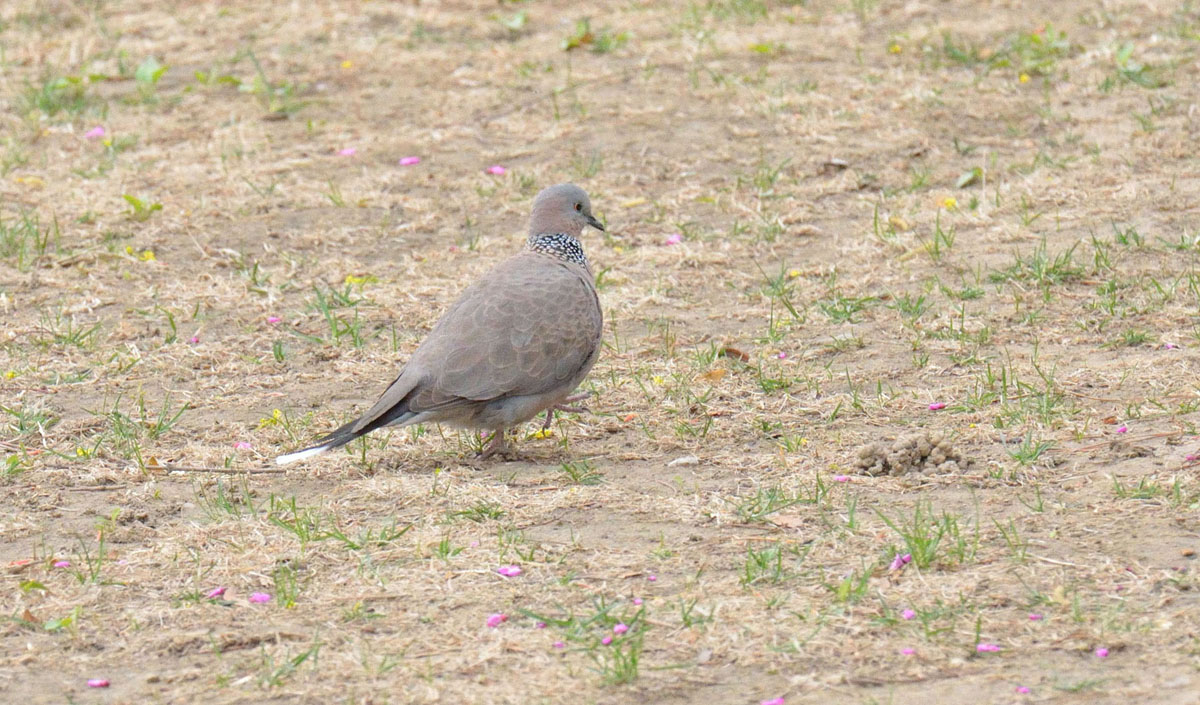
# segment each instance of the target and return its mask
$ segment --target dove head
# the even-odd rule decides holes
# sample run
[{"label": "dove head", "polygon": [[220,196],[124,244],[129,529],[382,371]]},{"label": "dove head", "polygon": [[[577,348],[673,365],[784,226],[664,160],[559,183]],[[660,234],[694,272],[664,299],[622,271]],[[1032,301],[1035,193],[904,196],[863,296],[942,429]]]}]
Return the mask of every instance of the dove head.
[{"label": "dove head", "polygon": [[592,214],[589,198],[584,190],[573,184],[567,183],[549,187],[541,191],[534,200],[530,224],[530,236],[562,234],[578,238],[586,225],[603,231],[604,227]]}]

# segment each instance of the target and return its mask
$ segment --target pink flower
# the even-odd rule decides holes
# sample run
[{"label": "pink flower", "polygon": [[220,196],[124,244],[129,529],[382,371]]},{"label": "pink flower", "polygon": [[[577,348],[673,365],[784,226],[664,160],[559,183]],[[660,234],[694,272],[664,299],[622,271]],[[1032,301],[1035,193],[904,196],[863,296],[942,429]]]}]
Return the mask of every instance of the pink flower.
[{"label": "pink flower", "polygon": [[988,643],[981,643],[976,645],[976,651],[980,653],[989,652],[997,652],[1001,650],[1001,647],[999,645]]},{"label": "pink flower", "polygon": [[778,360],[779,359],[786,359],[787,357],[787,353],[783,351],[780,351],[777,355]]},{"label": "pink flower", "polygon": [[234,448],[237,450],[248,450],[252,449],[252,445],[248,442],[243,441],[239,441],[234,444]]},{"label": "pink flower", "polygon": [[1094,652],[1095,657],[1102,659],[1107,658],[1109,654],[1109,650],[1104,647],[1099,647]]},{"label": "pink flower", "polygon": [[53,567],[60,568],[65,568],[71,566],[71,562],[67,560],[60,560],[53,563]]},{"label": "pink flower", "polygon": [[1190,454],[1185,457],[1185,461],[1187,462],[1191,462],[1197,459],[1197,456],[1193,454]]},{"label": "pink flower", "polygon": [[91,688],[106,688],[110,686],[110,681],[106,679],[87,679],[87,686]]},{"label": "pink flower", "polygon": [[1029,621],[1040,621],[1043,619],[1043,615],[1036,613],[1032,613],[1028,615]]},{"label": "pink flower", "polygon": [[1116,429],[1116,433],[1120,433],[1122,434],[1127,432],[1128,430],[1127,426],[1123,425]]},{"label": "pink flower", "polygon": [[469,546],[473,548],[478,547],[479,547],[480,543],[478,540],[474,540],[470,542]]},{"label": "pink flower", "polygon": [[106,129],[102,126],[96,126],[89,130],[84,135],[85,138],[92,140],[103,138],[106,134]]},{"label": "pink flower", "polygon": [[835,482],[843,483],[851,481],[850,480],[849,476],[843,475],[836,475],[832,477]]},{"label": "pink flower", "polygon": [[905,609],[901,614],[902,618],[907,621],[915,618],[916,614],[914,610],[910,609]]},{"label": "pink flower", "polygon": [[785,701],[783,697],[779,697],[771,699],[760,701],[760,705],[785,705]]},{"label": "pink flower", "polygon": [[942,402],[934,402],[936,403],[931,403],[928,407],[930,411],[935,411],[943,409],[946,407],[946,403]]},{"label": "pink flower", "polygon": [[490,628],[495,628],[508,620],[508,615],[501,613],[495,613],[488,616],[486,622],[486,626]]},{"label": "pink flower", "polygon": [[635,606],[639,606],[643,604],[643,602],[642,598],[638,598],[636,597],[634,598],[633,598],[632,602]]},{"label": "pink flower", "polygon": [[548,625],[544,622],[539,621],[535,624],[535,628],[540,629],[545,629]]},{"label": "pink flower", "polygon": [[889,566],[889,571],[895,571],[900,569],[907,563],[911,562],[912,558],[911,554],[897,554]]},{"label": "pink flower", "polygon": [[657,580],[657,576],[652,574],[647,576],[647,580],[651,582],[655,582]]},{"label": "pink flower", "polygon": [[606,636],[601,639],[601,643],[606,646],[611,644],[614,638],[610,636]]},{"label": "pink flower", "polygon": [[665,244],[670,246],[671,245],[676,245],[682,243],[682,236],[678,233],[673,233],[666,238]]},{"label": "pink flower", "polygon": [[900,653],[904,655],[911,655],[915,654],[915,649],[910,647],[905,648],[901,649]]},{"label": "pink flower", "polygon": [[492,175],[503,175],[507,173],[507,169],[503,166],[499,165],[493,165],[484,170],[485,172]]},{"label": "pink flower", "polygon": [[1030,688],[1023,686],[1018,686],[1015,690],[1016,693],[1022,694],[1026,694],[1030,693]]},{"label": "pink flower", "polygon": [[357,151],[355,147],[349,147],[341,149],[336,153],[340,156],[348,157],[356,155]]},{"label": "pink flower", "polygon": [[421,162],[421,158],[416,156],[408,156],[400,159],[398,163],[402,166],[410,166],[418,164]]},{"label": "pink flower", "polygon": [[218,587],[213,589],[206,594],[206,599],[213,599],[221,597],[224,595],[227,589],[226,587]]},{"label": "pink flower", "polygon": [[273,324],[277,323],[281,321],[281,318],[277,316],[270,316],[266,319],[269,324]]},{"label": "pink flower", "polygon": [[259,592],[252,592],[248,598],[249,602],[254,603],[264,603],[269,602],[272,598],[270,594]]},{"label": "pink flower", "polygon": [[516,565],[510,565],[506,566],[502,566],[496,569],[497,573],[505,577],[514,577],[518,576],[522,573],[522,569]]},{"label": "pink flower", "polygon": [[627,625],[623,623],[617,623],[613,628],[613,632],[618,635],[626,633],[630,629]]},{"label": "pink flower", "polygon": [[199,343],[199,339],[200,340],[198,336],[191,336],[193,337],[189,338],[189,343],[195,344]]},{"label": "pink flower", "polygon": [[552,646],[556,649],[560,649],[565,648],[565,643],[561,641],[556,641],[558,642],[554,642]]},{"label": "pink flower", "polygon": [[1176,344],[1167,342],[1163,346],[1163,348],[1169,350],[1173,349],[1177,349],[1180,347]]}]

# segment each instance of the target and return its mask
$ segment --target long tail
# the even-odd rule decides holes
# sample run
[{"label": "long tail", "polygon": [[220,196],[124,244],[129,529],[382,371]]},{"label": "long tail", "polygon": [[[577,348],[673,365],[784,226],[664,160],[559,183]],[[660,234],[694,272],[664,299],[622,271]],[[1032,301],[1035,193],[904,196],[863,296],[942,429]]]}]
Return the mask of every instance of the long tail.
[{"label": "long tail", "polygon": [[345,424],[319,440],[317,444],[307,448],[282,455],[276,458],[276,464],[281,465],[301,461],[347,444],[365,432],[356,433],[353,429],[359,420],[355,420]]}]

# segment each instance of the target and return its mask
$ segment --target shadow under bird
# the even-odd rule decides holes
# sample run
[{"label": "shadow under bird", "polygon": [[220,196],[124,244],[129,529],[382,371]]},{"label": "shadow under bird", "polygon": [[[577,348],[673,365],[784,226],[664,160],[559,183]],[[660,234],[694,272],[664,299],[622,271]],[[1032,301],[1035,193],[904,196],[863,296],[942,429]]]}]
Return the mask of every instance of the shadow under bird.
[{"label": "shadow under bird", "polygon": [[561,184],[542,190],[533,201],[528,238],[522,251],[499,264],[463,292],[459,299],[444,313],[398,375],[367,413],[318,440],[314,446],[276,457],[278,465],[299,461],[341,446],[382,427],[437,422],[465,428],[491,430],[495,435],[480,457],[488,457],[507,448],[506,431],[546,410],[546,428],[557,411],[580,411],[567,405],[587,398],[587,393],[571,395],[596,362],[601,346],[603,318],[591,270],[579,239],[585,225],[605,230],[592,213],[587,193],[574,184]]}]

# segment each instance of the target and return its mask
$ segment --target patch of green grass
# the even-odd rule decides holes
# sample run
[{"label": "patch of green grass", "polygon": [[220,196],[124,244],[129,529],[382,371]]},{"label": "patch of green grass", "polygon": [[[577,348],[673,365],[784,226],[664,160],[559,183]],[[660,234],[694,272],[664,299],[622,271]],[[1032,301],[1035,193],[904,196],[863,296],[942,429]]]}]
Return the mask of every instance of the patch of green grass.
[{"label": "patch of green grass", "polygon": [[1028,431],[1017,448],[1006,449],[1008,455],[1022,465],[1028,466],[1034,464],[1056,445],[1054,441],[1037,439],[1033,436],[1032,431]]},{"label": "patch of green grass", "polygon": [[42,258],[57,247],[60,240],[60,232],[57,218],[49,225],[43,226],[37,214],[30,211],[22,211],[12,218],[6,218],[0,213],[0,258],[11,261],[19,271],[27,271]]},{"label": "patch of green grass", "polygon": [[597,485],[603,482],[603,475],[597,471],[591,462],[586,460],[567,461],[560,464],[560,476],[562,480],[570,484],[589,486]]},{"label": "patch of green grass", "polygon": [[819,474],[810,488],[799,487],[795,490],[788,490],[778,486],[759,488],[751,495],[726,501],[732,505],[741,523],[754,523],[767,521],[770,516],[784,509],[798,505],[820,505],[828,495],[829,489]]},{"label": "patch of green grass", "polygon": [[104,102],[89,92],[90,76],[69,75],[65,76],[46,77],[35,83],[26,82],[21,100],[24,114],[39,114],[51,119],[62,117],[71,120],[81,117],[86,113],[99,113],[102,117],[106,109]]},{"label": "patch of green grass", "polygon": [[505,516],[506,513],[500,504],[483,500],[481,500],[467,509],[451,512],[447,515],[449,519],[462,518],[475,522],[480,523],[492,520],[497,520]]},{"label": "patch of green grass", "polygon": [[1122,483],[1116,475],[1112,476],[1114,494],[1120,499],[1132,499],[1136,500],[1153,499],[1166,494],[1167,490],[1155,482],[1144,477],[1138,479],[1136,485],[1132,481],[1127,485]]},{"label": "patch of green grass", "polygon": [[35,434],[42,434],[59,422],[59,418],[43,407],[20,405],[6,406],[0,403],[0,413],[6,414],[9,418],[7,428],[18,437]]},{"label": "patch of green grass", "polygon": [[592,29],[590,18],[584,18],[577,20],[572,34],[562,40],[559,47],[565,51],[586,47],[592,52],[598,54],[604,54],[618,49],[628,42],[630,35],[626,32],[615,32],[609,28]]}]

